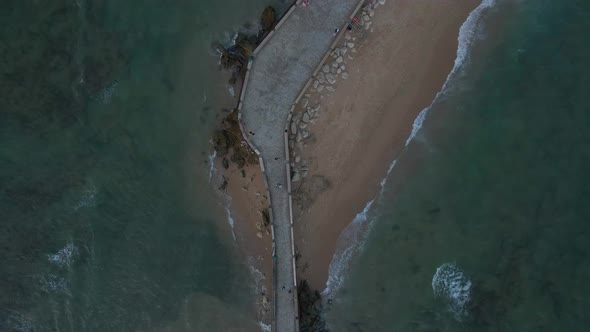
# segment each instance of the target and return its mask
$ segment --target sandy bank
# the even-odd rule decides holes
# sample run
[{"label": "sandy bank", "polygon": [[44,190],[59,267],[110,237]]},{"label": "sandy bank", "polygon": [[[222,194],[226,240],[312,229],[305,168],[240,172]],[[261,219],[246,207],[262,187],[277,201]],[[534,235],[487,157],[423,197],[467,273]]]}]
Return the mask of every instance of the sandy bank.
[{"label": "sandy bank", "polygon": [[[233,223],[231,231],[238,247],[244,256],[254,280],[256,288],[256,306],[258,313],[258,319],[266,323],[270,323],[272,314],[270,301],[272,297],[272,245],[270,227],[266,223],[267,218],[263,215],[268,212],[268,201],[262,173],[258,165],[247,165],[240,169],[234,164],[230,163],[228,168],[221,172],[226,181],[224,189],[227,195],[229,210],[231,219],[227,221]],[[218,160],[218,170],[223,168],[222,161]]]},{"label": "sandy bank", "polygon": [[[376,9],[369,28],[351,32],[347,40],[341,41],[353,44],[342,57],[339,66],[344,65],[345,80],[341,74],[334,84],[324,83],[325,88],[311,88],[306,99],[310,106],[321,105],[317,118],[304,129],[310,136],[300,141],[297,156],[307,169],[305,178],[293,184],[296,195],[295,205],[296,243],[300,256],[298,266],[300,279],[308,279],[312,288],[320,290],[324,289],[328,274],[328,267],[334,254],[336,242],[341,232],[378,192],[381,179],[385,176],[388,166],[402,150],[418,113],[430,104],[452,68],[456,53],[459,28],[469,14],[480,2],[472,0],[448,1],[433,1],[391,0]],[[337,59],[329,58],[329,67]],[[299,105],[299,113],[304,109]]]}]

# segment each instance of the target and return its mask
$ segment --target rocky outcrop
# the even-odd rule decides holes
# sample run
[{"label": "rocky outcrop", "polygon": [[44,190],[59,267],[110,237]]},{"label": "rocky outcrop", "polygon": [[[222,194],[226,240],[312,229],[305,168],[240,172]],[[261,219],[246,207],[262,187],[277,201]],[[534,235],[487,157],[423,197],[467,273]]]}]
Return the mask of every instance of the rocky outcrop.
[{"label": "rocky outcrop", "polygon": [[308,166],[301,156],[301,150],[306,143],[312,139],[312,135],[308,127],[316,121],[319,116],[321,109],[320,105],[309,106],[309,100],[307,97],[300,100],[300,106],[304,108],[303,112],[294,113],[289,128],[289,147],[291,167],[291,181],[295,183],[302,181],[308,176]]},{"label": "rocky outcrop", "polygon": [[324,321],[322,317],[322,306],[320,293],[311,289],[306,280],[302,280],[299,284],[298,289],[300,332],[327,332]]},{"label": "rocky outcrop", "polygon": [[264,32],[269,32],[273,29],[277,22],[276,13],[275,9],[271,6],[267,6],[263,11],[263,12],[261,16],[260,23],[261,27]]},{"label": "rocky outcrop", "polygon": [[243,78],[245,74],[248,61],[257,45],[261,43],[264,38],[271,32],[277,22],[277,17],[275,9],[271,6],[267,6],[261,14],[260,23],[261,29],[255,34],[248,34],[238,33],[233,44],[229,46],[225,46],[219,43],[215,43],[214,47],[220,54],[220,64],[221,68],[232,71],[232,76],[230,80],[230,84],[235,84],[240,77]]},{"label": "rocky outcrop", "polygon": [[336,91],[339,79],[346,80],[351,77],[347,69],[347,62],[354,59],[354,55],[362,45],[362,30],[371,30],[371,20],[374,15],[377,4],[376,0],[364,6],[356,16],[357,20],[351,25],[351,29],[344,34],[344,38],[330,53],[326,61],[320,68],[313,78],[312,84],[293,112],[289,129],[289,158],[291,170],[291,179],[295,193],[294,200],[298,211],[305,211],[317,195],[330,186],[328,180],[320,175],[309,175],[309,168],[307,162],[302,156],[303,148],[314,141],[313,126],[319,116],[321,109],[319,102],[326,93],[330,94]]},{"label": "rocky outcrop", "polygon": [[244,140],[242,134],[237,117],[238,113],[237,109],[226,116],[222,121],[221,128],[214,132],[212,139],[213,144],[218,156],[224,160],[229,156],[229,160],[235,163],[240,168],[241,168],[248,164],[258,164],[258,159],[255,153]]},{"label": "rocky outcrop", "polygon": [[262,220],[256,223],[257,232],[257,236],[262,239],[263,234],[265,234],[269,235],[270,233],[270,221],[269,210],[266,208],[258,212],[260,215]]}]

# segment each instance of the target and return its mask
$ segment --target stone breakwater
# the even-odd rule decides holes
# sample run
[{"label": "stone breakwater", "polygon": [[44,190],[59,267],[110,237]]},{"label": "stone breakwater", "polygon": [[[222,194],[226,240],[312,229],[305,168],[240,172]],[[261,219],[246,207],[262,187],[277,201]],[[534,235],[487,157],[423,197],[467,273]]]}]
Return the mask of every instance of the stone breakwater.
[{"label": "stone breakwater", "polygon": [[[342,41],[339,43],[340,47],[334,48],[330,53],[313,79],[312,83],[295,108],[289,126],[289,140],[288,144],[290,153],[291,181],[296,184],[303,181],[310,176],[307,162],[302,157],[302,152],[308,143],[314,142],[314,137],[310,130],[320,116],[322,109],[320,102],[326,94],[330,94],[336,91],[336,86],[339,79],[347,80],[350,76],[346,66],[348,61],[353,60],[359,46],[357,39],[362,38],[364,31],[372,31],[372,18],[375,13],[374,4],[364,6],[358,15],[351,21]],[[385,0],[376,3],[384,4]]]},{"label": "stone breakwater", "polygon": [[249,66],[239,104],[240,118],[243,133],[248,133],[247,139],[255,151],[259,153],[270,195],[271,209],[269,209],[272,228],[274,232],[275,266],[273,275],[275,319],[273,329],[277,331],[299,331],[299,321],[293,239],[293,222],[291,210],[291,178],[287,158],[288,144],[285,134],[286,121],[299,93],[313,74],[315,68],[327,51],[332,49],[335,27],[342,27],[349,19],[351,14],[359,4],[359,0],[325,0],[311,3],[312,8],[297,4],[287,13],[288,19],[283,19],[264,41],[254,52],[252,61]]}]

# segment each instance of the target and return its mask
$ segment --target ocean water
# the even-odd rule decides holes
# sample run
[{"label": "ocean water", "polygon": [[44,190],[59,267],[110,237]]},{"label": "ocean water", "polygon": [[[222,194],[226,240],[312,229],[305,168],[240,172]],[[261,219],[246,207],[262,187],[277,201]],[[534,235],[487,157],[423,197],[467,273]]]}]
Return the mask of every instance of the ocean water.
[{"label": "ocean water", "polygon": [[590,81],[590,44],[586,41],[590,28],[590,1],[498,0],[484,2],[491,7],[482,10],[462,36],[465,48],[459,50],[460,59],[444,90],[427,111],[421,128],[395,163],[381,193],[358,220],[368,231],[365,236],[355,234],[357,254],[348,261],[348,269],[339,268],[340,275],[331,277],[340,283],[325,292],[327,322],[333,331],[586,331],[590,323],[590,223],[590,177],[588,173],[590,158],[590,101],[587,92]]},{"label": "ocean water", "polygon": [[231,234],[218,226],[227,224],[225,210],[209,182],[210,133],[219,120],[220,108],[229,95],[226,78],[218,72],[213,42],[227,43],[246,22],[255,30],[259,15],[265,5],[276,5],[281,12],[289,5],[287,1],[187,0],[164,1],[60,0],[45,2],[8,0],[1,3],[0,60],[2,105],[0,115],[0,331],[259,331],[253,306],[253,280],[246,264],[237,253]]}]

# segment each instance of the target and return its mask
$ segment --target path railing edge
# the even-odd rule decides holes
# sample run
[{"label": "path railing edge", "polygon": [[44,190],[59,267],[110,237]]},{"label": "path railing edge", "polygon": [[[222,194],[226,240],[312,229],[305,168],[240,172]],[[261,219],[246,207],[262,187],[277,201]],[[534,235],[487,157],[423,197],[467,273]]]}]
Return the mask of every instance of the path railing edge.
[{"label": "path railing edge", "polygon": [[[247,68],[241,88],[237,109],[238,113],[238,124],[244,140],[255,153],[258,158],[261,171],[263,175],[265,189],[268,200],[269,221],[271,230],[272,252],[273,287],[271,296],[273,304],[273,308],[271,326],[271,331],[276,332],[276,317],[277,309],[276,292],[278,285],[276,275],[277,272],[276,247],[274,225],[274,219],[272,207],[271,197],[265,170],[264,161],[259,151],[256,147],[250,140],[244,130],[241,119],[242,115],[242,107],[246,89],[248,85],[250,73],[253,63],[253,57],[248,60]],[[272,30],[255,49],[252,54],[254,56],[261,50],[274,34],[275,30],[280,27],[293,12],[302,0],[296,0],[285,14],[273,28]],[[296,329],[299,331],[298,315],[298,308],[297,291],[295,290]],[[295,289],[297,289],[297,281],[294,269],[294,277]],[[295,266],[295,259],[293,256],[293,266]],[[291,229],[291,237],[293,240],[292,227]],[[288,176],[288,185],[290,185],[290,179]],[[292,251],[294,246],[292,242]],[[290,221],[292,223],[292,217]]]},{"label": "path railing edge", "polygon": [[[287,119],[284,130],[286,166],[288,195],[289,199],[289,209],[291,236],[293,260],[292,261],[295,286],[297,290],[296,265],[296,258],[294,238],[294,229],[292,196],[292,187],[290,169],[290,151],[288,139],[291,119],[292,119],[294,110],[299,101],[303,97],[315,78],[315,77],[329,56],[334,50],[335,47],[342,38],[349,23],[347,21],[340,30],[339,34],[337,35],[324,56],[313,72],[312,75],[301,90],[291,107],[287,116]],[[359,2],[349,17],[351,21],[357,13],[362,7],[367,0],[359,0]],[[297,331],[299,331],[299,309],[298,296],[296,292],[295,296],[296,320]]]},{"label": "path railing edge", "polygon": [[[289,131],[295,108],[307,91],[318,73],[336,46],[340,41],[344,35],[349,22],[346,22],[332,43],[324,56],[313,72],[311,77],[307,81],[295,99],[289,110],[284,130],[285,142],[285,152],[286,164],[285,168],[287,173],[287,188],[289,195],[289,214],[291,234],[291,249],[293,256],[293,279],[297,290],[296,263],[297,258],[295,250],[294,225],[293,218],[293,199],[291,177],[291,163],[289,149]],[[359,2],[349,17],[352,20],[367,0],[359,0]],[[294,297],[295,303],[295,309],[297,314],[296,319],[299,320],[299,304],[298,295],[296,292]],[[299,322],[297,322],[297,330],[299,330]]]},{"label": "path railing edge", "polygon": [[[337,44],[345,33],[348,22],[346,22],[320,62],[313,72],[311,77],[302,89],[289,111],[284,131],[286,168],[290,225],[294,287],[295,287],[294,302],[296,315],[295,320],[296,331],[299,331],[299,310],[297,288],[296,265],[296,257],[294,239],[294,229],[292,199],[292,187],[290,171],[290,159],[288,139],[288,132],[294,109],[313,81],[315,77]],[[244,139],[256,154],[259,160],[260,167],[263,174],[265,188],[268,199],[269,211],[269,218],[271,230],[273,262],[273,284],[272,299],[274,304],[273,308],[271,330],[276,332],[276,317],[277,307],[276,295],[277,281],[275,277],[277,268],[277,263],[275,258],[275,249],[274,220],[272,208],[270,192],[264,166],[264,160],[255,145],[251,142],[243,128],[241,119],[243,102],[251,69],[253,64],[253,58],[248,60],[247,68],[240,92],[238,107],[238,123]],[[275,30],[279,28],[293,12],[302,0],[296,0],[293,4],[272,30],[254,50],[252,54],[254,56],[258,54],[274,34]],[[367,0],[359,0],[359,3],[350,16],[351,20]]]}]

